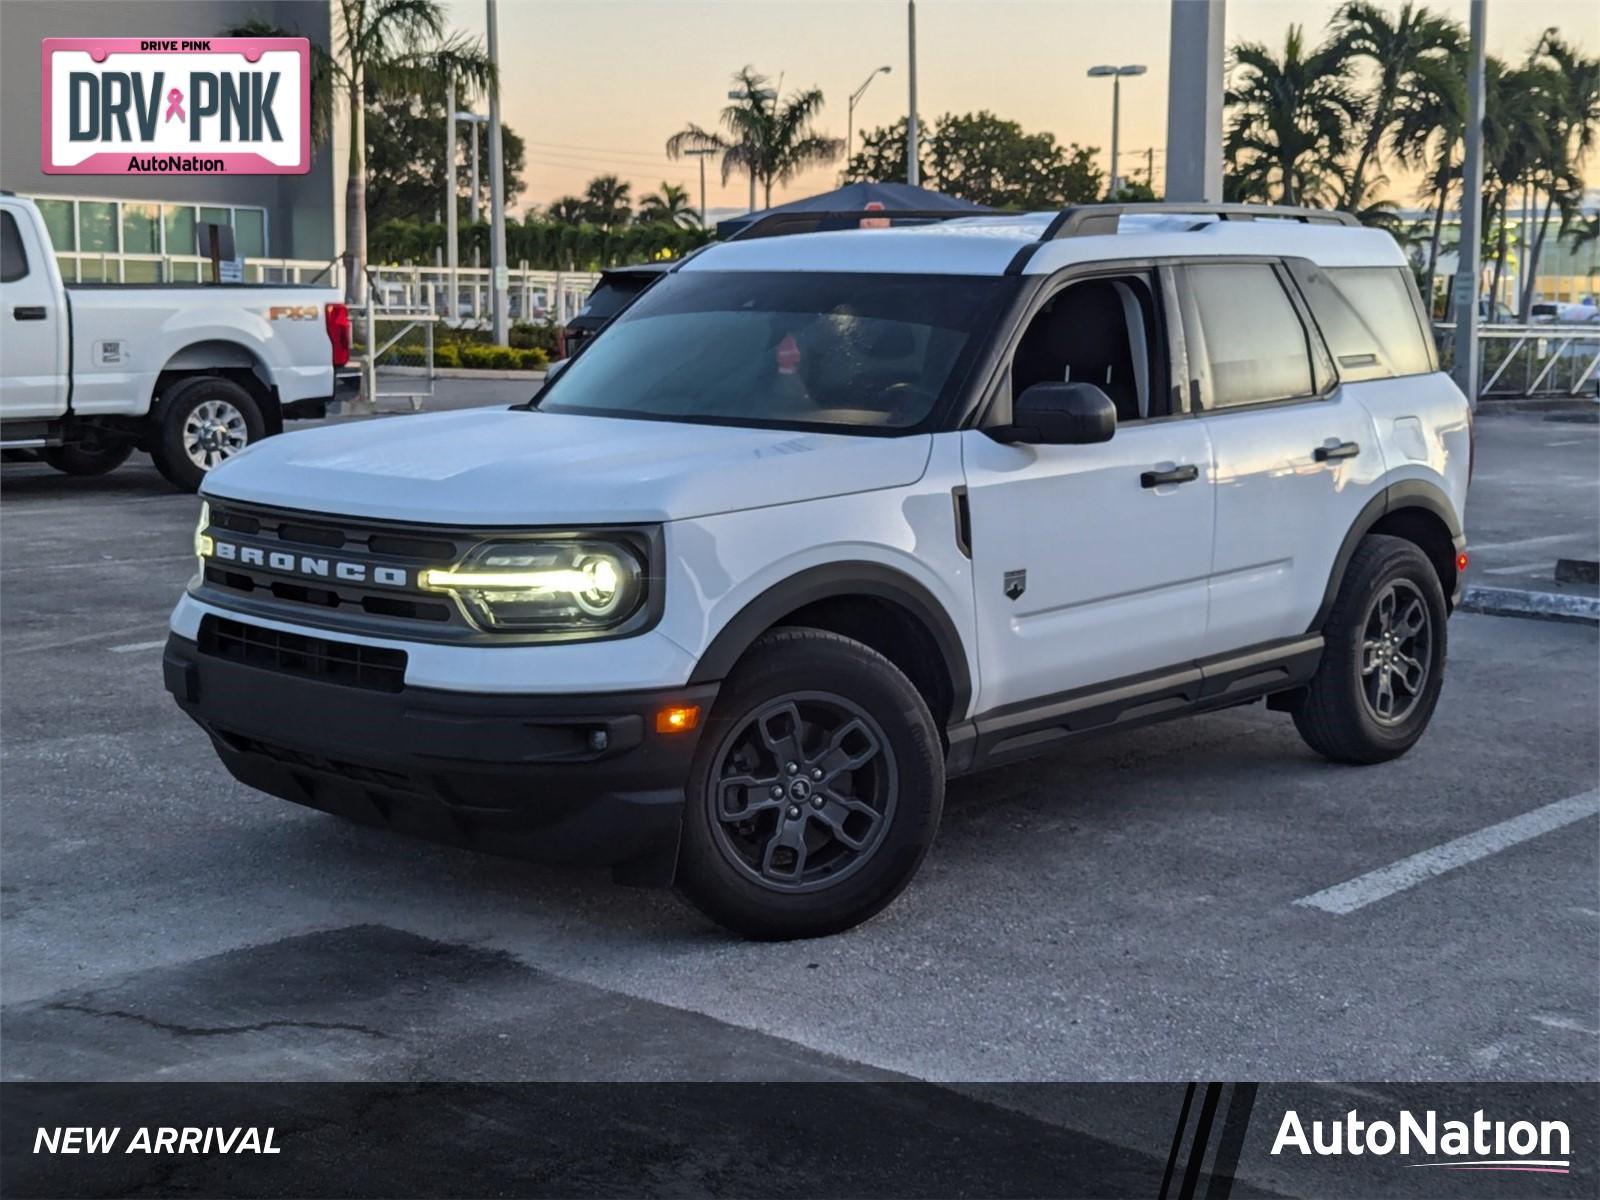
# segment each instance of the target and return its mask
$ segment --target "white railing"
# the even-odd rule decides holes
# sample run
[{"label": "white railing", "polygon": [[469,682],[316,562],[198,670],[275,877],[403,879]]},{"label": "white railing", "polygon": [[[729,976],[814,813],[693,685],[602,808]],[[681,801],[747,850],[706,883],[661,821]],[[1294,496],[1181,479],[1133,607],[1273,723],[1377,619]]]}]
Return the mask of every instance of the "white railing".
[{"label": "white railing", "polygon": [[[401,316],[432,313],[454,324],[481,325],[489,323],[492,307],[493,274],[489,268],[460,267],[456,270],[453,290],[449,268],[435,266],[372,266],[369,270],[370,285],[380,315]],[[521,266],[508,272],[508,305],[510,321],[551,321],[563,325],[580,309],[599,277],[598,273],[542,270]]]},{"label": "white railing", "polygon": [[[1480,352],[1480,396],[1505,397],[1547,397],[1595,395],[1600,384],[1600,323],[1578,324],[1485,324],[1479,326]],[[1453,342],[1454,326],[1436,326],[1441,353],[1447,351]]]},{"label": "white railing", "polygon": [[[451,271],[441,266],[372,265],[367,272],[378,317],[436,316],[453,325],[487,325],[492,309],[492,273],[489,268],[461,267],[455,273],[454,306],[451,302]],[[202,256],[79,252],[56,254],[64,280],[70,283],[97,282],[126,284],[210,281],[210,260]],[[567,321],[580,309],[599,276],[595,273],[550,271],[520,267],[508,271],[508,305],[511,321]],[[342,272],[338,261],[255,258],[244,261],[243,282],[274,284],[342,283]]]}]

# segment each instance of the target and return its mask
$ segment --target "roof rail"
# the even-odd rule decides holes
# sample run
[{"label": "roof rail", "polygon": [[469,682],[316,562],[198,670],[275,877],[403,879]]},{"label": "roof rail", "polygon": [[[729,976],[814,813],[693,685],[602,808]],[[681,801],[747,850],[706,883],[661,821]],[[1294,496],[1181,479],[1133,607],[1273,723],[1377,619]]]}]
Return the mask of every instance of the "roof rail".
[{"label": "roof rail", "polygon": [[1223,221],[1251,221],[1259,219],[1278,219],[1356,227],[1359,223],[1353,214],[1335,210],[1300,207],[1229,203],[1214,204],[1171,201],[1073,205],[1061,210],[1048,225],[1039,241],[1047,242],[1063,238],[1117,233],[1121,216],[1147,214],[1213,216]]},{"label": "roof rail", "polygon": [[826,227],[833,229],[860,228],[864,219],[876,222],[903,221],[930,222],[993,215],[986,210],[901,210],[856,209],[850,210],[775,212],[758,218],[732,234],[727,241],[821,231]]}]

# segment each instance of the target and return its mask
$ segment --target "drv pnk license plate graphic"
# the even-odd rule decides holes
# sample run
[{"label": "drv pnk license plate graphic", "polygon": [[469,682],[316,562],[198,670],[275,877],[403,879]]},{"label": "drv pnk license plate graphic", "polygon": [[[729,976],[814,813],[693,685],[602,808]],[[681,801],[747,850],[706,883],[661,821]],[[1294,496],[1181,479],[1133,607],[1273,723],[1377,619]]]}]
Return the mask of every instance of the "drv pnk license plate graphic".
[{"label": "drv pnk license plate graphic", "polygon": [[305,38],[162,38],[47,38],[41,48],[41,165],[45,174],[304,174],[310,167],[310,49]]}]

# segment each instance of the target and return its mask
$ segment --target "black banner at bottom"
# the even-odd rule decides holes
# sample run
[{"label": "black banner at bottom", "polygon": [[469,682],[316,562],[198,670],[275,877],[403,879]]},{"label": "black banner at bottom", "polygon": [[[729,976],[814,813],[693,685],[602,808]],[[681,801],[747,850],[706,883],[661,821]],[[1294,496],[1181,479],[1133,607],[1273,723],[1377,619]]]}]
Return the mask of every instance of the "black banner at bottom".
[{"label": "black banner at bottom", "polygon": [[240,1084],[0,1084],[0,1192],[9,1198],[151,1195],[358,1197],[548,1196],[1131,1197],[1185,1200],[1257,1197],[1590,1197],[1600,1194],[1600,1086],[1587,1084],[973,1084],[775,1083]]}]

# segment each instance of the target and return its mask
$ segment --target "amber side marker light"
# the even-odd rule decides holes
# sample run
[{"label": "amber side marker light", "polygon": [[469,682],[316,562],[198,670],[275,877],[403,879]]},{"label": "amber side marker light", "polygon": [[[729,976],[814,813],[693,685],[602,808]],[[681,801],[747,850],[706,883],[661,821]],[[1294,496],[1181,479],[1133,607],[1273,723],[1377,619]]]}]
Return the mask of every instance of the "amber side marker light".
[{"label": "amber side marker light", "polygon": [[701,710],[697,704],[692,706],[670,707],[658,711],[656,718],[656,732],[663,734],[668,734],[692,731],[698,726]]},{"label": "amber side marker light", "polygon": [[1465,553],[1458,553],[1456,560],[1457,572],[1464,572],[1467,568],[1469,564],[1469,556]]}]

